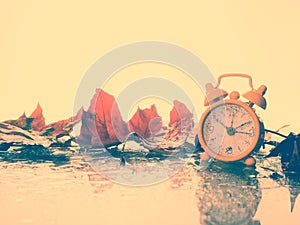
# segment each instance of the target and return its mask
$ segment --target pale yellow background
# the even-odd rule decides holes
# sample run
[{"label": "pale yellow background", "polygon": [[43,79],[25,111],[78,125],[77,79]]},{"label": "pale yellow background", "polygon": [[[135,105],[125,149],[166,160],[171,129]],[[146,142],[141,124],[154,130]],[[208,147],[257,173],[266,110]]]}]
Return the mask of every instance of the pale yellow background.
[{"label": "pale yellow background", "polygon": [[[255,87],[263,83],[269,87],[267,94],[268,106],[266,111],[258,111],[268,128],[275,129],[284,124],[292,124],[286,131],[291,130],[296,132],[300,130],[299,117],[300,113],[299,100],[300,95],[298,91],[300,70],[299,60],[300,46],[300,34],[299,30],[300,16],[300,2],[295,0],[283,1],[198,1],[161,1],[155,0],[115,1],[2,1],[0,8],[0,63],[0,120],[16,118],[25,110],[29,115],[39,101],[42,105],[47,123],[69,117],[73,112],[73,101],[80,80],[90,65],[99,57],[114,48],[132,42],[144,40],[160,40],[177,44],[194,52],[205,62],[216,77],[222,73],[231,72],[242,72],[252,74]],[[223,82],[226,88],[241,88],[241,92],[247,91],[247,82],[229,81]],[[158,66],[156,70],[158,74],[171,77],[174,71],[172,68],[164,69]],[[118,92],[118,84],[108,87],[110,93]],[[202,99],[198,103],[198,113],[203,112]],[[198,98],[197,90],[192,90],[196,93],[190,93],[193,100]],[[148,71],[142,70],[145,76]],[[167,111],[161,113],[167,116]]]}]

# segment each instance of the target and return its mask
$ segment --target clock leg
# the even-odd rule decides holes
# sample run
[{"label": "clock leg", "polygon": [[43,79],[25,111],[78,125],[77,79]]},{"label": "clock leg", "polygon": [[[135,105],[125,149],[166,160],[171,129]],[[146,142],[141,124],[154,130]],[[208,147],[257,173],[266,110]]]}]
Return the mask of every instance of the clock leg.
[{"label": "clock leg", "polygon": [[244,164],[247,166],[255,167],[254,166],[256,165],[256,161],[254,157],[251,156],[249,157],[244,160]]},{"label": "clock leg", "polygon": [[210,155],[205,152],[204,152],[200,154],[200,165],[205,166],[207,165],[208,166],[211,159],[213,159],[209,156]]},{"label": "clock leg", "polygon": [[208,155],[210,154],[208,154],[205,152],[201,154],[200,157],[200,161],[210,161],[208,160],[212,158]]},{"label": "clock leg", "polygon": [[211,163],[213,159],[214,158],[212,158],[205,152],[204,152],[200,154],[200,166],[199,171],[202,171],[208,168]]}]

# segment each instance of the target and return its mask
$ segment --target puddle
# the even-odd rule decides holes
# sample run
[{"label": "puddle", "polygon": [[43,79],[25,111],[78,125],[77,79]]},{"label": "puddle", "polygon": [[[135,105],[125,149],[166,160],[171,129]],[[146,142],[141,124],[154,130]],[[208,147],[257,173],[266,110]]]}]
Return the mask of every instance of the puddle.
[{"label": "puddle", "polygon": [[[176,174],[161,182],[144,187],[132,187],[111,182],[104,176],[96,172],[84,160],[81,155],[71,157],[65,164],[50,161],[42,162],[0,162],[0,208],[1,212],[0,224],[94,224],[114,225],[119,224],[162,224],[183,225],[218,224],[222,225],[231,224],[258,224],[265,225],[288,224],[299,224],[300,218],[300,201],[298,195],[300,191],[300,181],[294,174],[284,174],[274,165],[278,165],[278,157],[267,161],[257,158],[258,164],[256,169],[249,169],[237,164],[229,165],[215,162],[206,171],[198,172],[196,164],[188,163]],[[111,167],[107,167],[111,173],[117,173]],[[109,160],[101,157],[100,162],[106,162]],[[164,163],[170,163],[169,159]]]}]

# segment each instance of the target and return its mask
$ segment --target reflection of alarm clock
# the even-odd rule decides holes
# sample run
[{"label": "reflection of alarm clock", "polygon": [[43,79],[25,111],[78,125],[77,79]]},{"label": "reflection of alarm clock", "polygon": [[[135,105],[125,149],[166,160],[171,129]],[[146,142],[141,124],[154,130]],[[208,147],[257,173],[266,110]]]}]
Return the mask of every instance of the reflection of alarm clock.
[{"label": "reflection of alarm clock", "polygon": [[[207,154],[216,159],[223,161],[234,161],[242,159],[248,156],[253,152],[261,147],[264,139],[264,128],[263,124],[259,119],[252,107],[255,104],[264,109],[266,108],[266,101],[263,96],[267,90],[266,86],[262,85],[256,90],[253,88],[251,76],[244,74],[224,74],[219,77],[217,86],[215,87],[209,83],[205,86],[207,92],[204,106],[210,106],[203,114],[200,120],[198,134],[200,144]],[[244,77],[249,79],[250,91],[243,95],[243,97],[250,101],[246,103],[239,100],[240,95],[236,90],[230,93],[230,99],[222,100],[228,95],[226,91],[219,89],[220,82],[223,77]]]}]

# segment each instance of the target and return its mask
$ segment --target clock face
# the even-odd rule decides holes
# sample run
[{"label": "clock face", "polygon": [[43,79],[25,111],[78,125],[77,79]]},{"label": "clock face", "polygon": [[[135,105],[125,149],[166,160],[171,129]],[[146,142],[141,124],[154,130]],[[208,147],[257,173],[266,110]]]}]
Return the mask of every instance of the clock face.
[{"label": "clock face", "polygon": [[260,136],[260,123],[254,111],[247,104],[234,100],[228,100],[223,104],[219,104],[215,106],[210,110],[207,110],[204,114],[199,125],[199,137],[201,146],[203,147],[208,154],[217,159],[224,161],[233,161],[241,159],[251,153],[258,143]]}]

